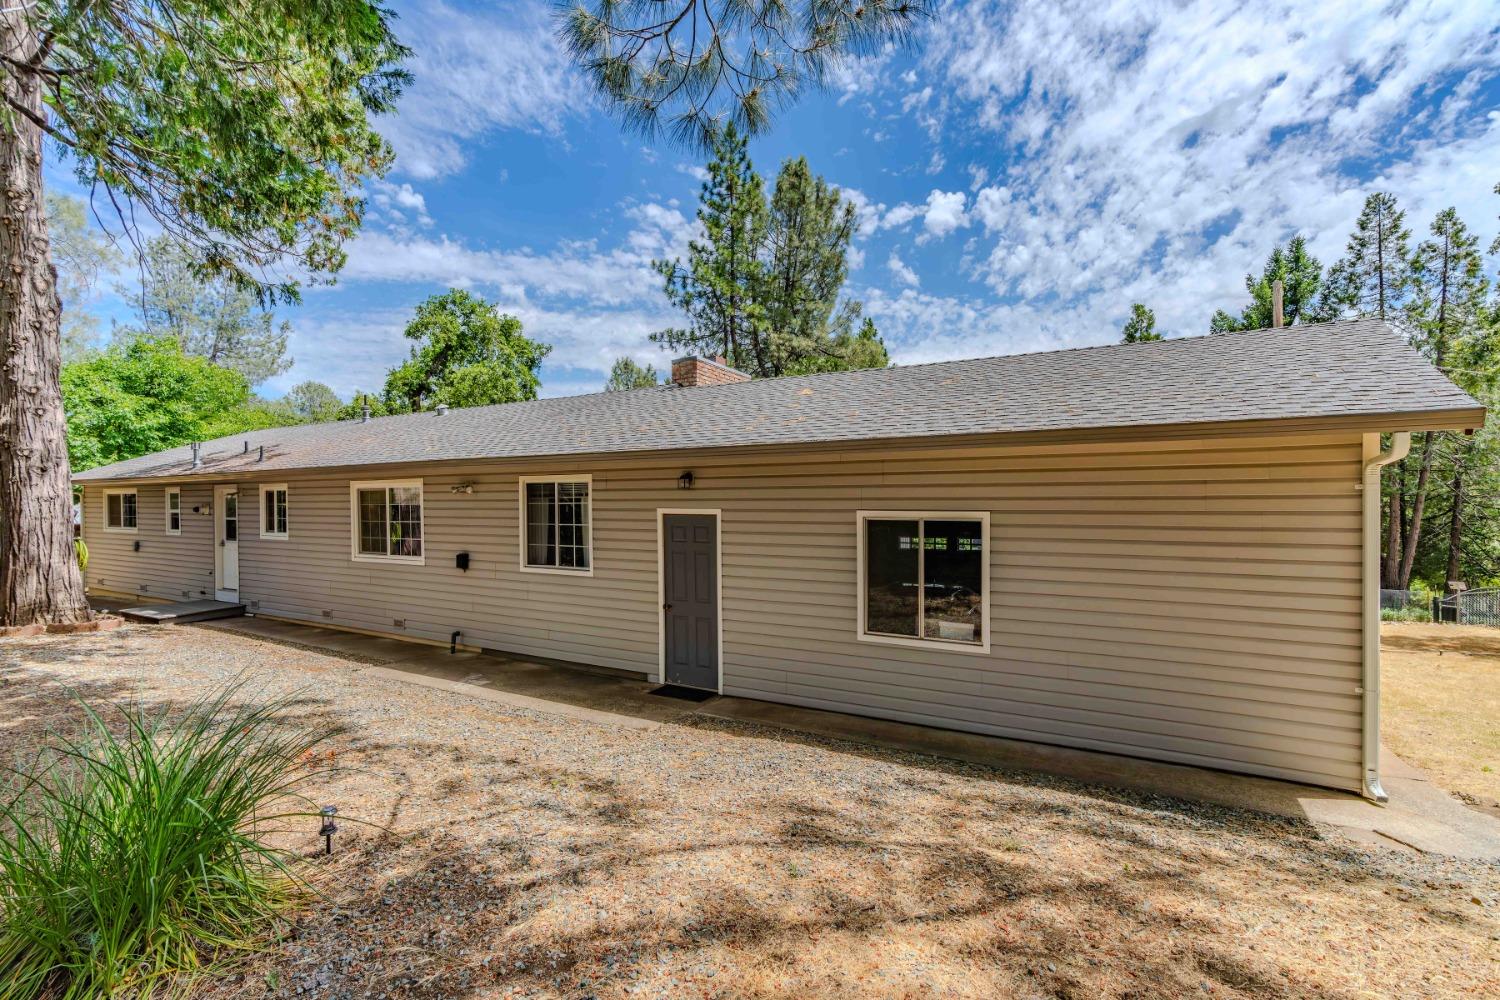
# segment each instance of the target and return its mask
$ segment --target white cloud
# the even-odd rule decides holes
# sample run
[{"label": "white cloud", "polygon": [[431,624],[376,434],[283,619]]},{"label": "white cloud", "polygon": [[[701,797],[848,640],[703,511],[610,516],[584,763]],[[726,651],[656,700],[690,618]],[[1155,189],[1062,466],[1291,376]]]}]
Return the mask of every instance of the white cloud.
[{"label": "white cloud", "polygon": [[563,298],[604,307],[626,305],[652,297],[660,288],[660,278],[650,267],[651,259],[680,255],[695,226],[678,211],[654,202],[627,207],[623,214],[637,224],[613,250],[600,250],[594,240],[564,242],[548,254],[527,248],[496,250],[477,248],[444,235],[432,237],[378,230],[366,231],[350,248],[349,259],[342,273],[344,280],[421,283],[460,287],[480,287],[520,302],[537,296]]},{"label": "white cloud", "polygon": [[908,287],[915,288],[920,284],[920,280],[916,272],[903,262],[897,252],[893,249],[887,261],[887,268],[898,282]]},{"label": "white cloud", "polygon": [[1012,204],[1012,195],[1008,187],[984,187],[977,192],[974,213],[987,232],[994,232],[1003,229],[1009,217],[1009,211]]},{"label": "white cloud", "polygon": [[371,200],[384,214],[388,220],[404,223],[409,215],[419,226],[428,227],[434,223],[427,211],[425,197],[408,183],[395,184],[382,179],[375,181],[372,187]]},{"label": "white cloud", "polygon": [[948,192],[933,190],[929,196],[923,218],[925,235],[934,238],[942,238],[955,230],[968,224],[966,208],[967,202],[966,194],[962,191]]},{"label": "white cloud", "polygon": [[[1303,230],[1326,263],[1338,255],[1366,192],[1386,188],[1401,197],[1414,232],[1423,230],[1434,211],[1453,202],[1486,237],[1494,224],[1493,187],[1500,155],[1500,115],[1481,101],[1500,66],[1492,5],[1451,0],[1376,5],[1358,0],[1285,0],[1271,9],[1206,0],[1068,1],[1043,6],[980,1],[945,6],[927,34],[922,79],[952,98],[948,127],[981,128],[994,157],[970,164],[977,192],[967,218],[959,202],[928,202],[924,236],[936,237],[970,219],[985,228],[970,270],[1002,305],[976,304],[968,315],[954,301],[925,297],[878,302],[921,325],[930,314],[975,331],[985,322],[1020,322],[1030,302],[1059,301],[1091,339],[1112,338],[1115,318],[1133,298],[1152,304],[1168,332],[1202,332],[1214,308],[1241,305],[1243,273],[1259,265],[1273,244]],[[1072,338],[1051,320],[1025,333],[1029,343],[1045,330],[1057,344]],[[1433,89],[1457,83],[1451,95],[1429,111]]]},{"label": "white cloud", "polygon": [[589,105],[585,89],[557,43],[546,5],[528,0],[478,12],[462,11],[435,0],[403,17],[397,28],[415,51],[409,66],[414,78],[394,114],[381,119],[377,125],[397,151],[396,171],[417,179],[430,179],[459,171],[468,161],[467,147],[495,129],[513,129],[559,135],[565,120],[573,110]]}]

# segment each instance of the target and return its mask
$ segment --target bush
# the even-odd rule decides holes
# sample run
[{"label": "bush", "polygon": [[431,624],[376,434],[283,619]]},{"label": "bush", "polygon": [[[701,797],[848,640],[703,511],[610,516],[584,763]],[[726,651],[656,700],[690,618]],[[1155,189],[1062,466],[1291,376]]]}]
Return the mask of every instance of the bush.
[{"label": "bush", "polygon": [[1401,608],[1381,608],[1381,620],[1388,622],[1431,622],[1432,618],[1430,608],[1413,605]]},{"label": "bush", "polygon": [[118,735],[87,704],[85,733],[77,738],[57,737],[36,763],[12,772],[0,808],[0,998],[83,997],[144,994],[210,966],[236,950],[255,947],[271,918],[299,895],[293,854],[262,841],[283,819],[311,814],[298,789],[315,772],[305,763],[330,732],[286,722],[287,698],[249,706],[232,705],[242,685],[237,682],[219,689],[174,717],[130,707],[119,709]]}]

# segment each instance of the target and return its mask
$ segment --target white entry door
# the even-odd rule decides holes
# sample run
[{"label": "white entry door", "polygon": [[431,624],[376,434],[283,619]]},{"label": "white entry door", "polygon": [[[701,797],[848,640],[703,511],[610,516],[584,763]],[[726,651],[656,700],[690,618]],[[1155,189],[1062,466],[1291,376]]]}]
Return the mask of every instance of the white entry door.
[{"label": "white entry door", "polygon": [[238,601],[239,578],[238,567],[238,540],[239,528],[238,491],[236,486],[216,486],[215,491],[215,514],[217,543],[216,566],[217,573],[216,588],[216,599],[223,601]]}]

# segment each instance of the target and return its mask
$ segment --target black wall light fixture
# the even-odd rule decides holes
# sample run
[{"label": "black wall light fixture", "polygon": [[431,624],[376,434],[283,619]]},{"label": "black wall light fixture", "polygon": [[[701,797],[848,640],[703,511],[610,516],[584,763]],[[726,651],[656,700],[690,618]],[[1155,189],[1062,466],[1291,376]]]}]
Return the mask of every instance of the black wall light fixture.
[{"label": "black wall light fixture", "polygon": [[690,471],[684,471],[678,478],[677,483],[679,489],[688,490],[692,489],[694,484],[694,474]]},{"label": "black wall light fixture", "polygon": [[455,560],[455,565],[457,569],[465,572],[469,569],[470,563],[470,554],[466,551],[456,553]]},{"label": "black wall light fixture", "polygon": [[138,539],[133,542],[133,551],[139,552],[141,549],[141,543]]}]

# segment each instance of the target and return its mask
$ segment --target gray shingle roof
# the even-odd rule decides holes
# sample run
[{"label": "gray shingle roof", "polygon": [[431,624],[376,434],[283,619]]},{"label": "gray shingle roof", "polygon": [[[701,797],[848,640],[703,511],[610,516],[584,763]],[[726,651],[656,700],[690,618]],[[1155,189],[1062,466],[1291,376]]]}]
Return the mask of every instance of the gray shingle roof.
[{"label": "gray shingle roof", "polygon": [[531,457],[1049,431],[1063,431],[1307,418],[1356,417],[1427,414],[1471,426],[1483,417],[1477,403],[1426,362],[1384,323],[1366,320],[999,357],[688,388],[670,386],[429,413],[256,431],[205,443],[203,469],[192,471],[188,446],[88,470],[78,480],[224,475],[242,469],[261,475],[278,470],[500,457]]}]

